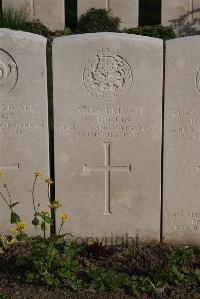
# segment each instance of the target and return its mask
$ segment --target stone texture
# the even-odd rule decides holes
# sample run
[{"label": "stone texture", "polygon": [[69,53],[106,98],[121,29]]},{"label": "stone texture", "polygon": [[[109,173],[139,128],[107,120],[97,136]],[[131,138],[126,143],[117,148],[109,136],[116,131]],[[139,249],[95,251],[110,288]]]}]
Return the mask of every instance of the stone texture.
[{"label": "stone texture", "polygon": [[193,34],[198,33],[198,31],[200,23],[199,18],[200,12],[200,0],[162,0],[162,25],[170,26],[171,25],[174,29],[178,36],[195,35]]},{"label": "stone texture", "polygon": [[28,16],[31,17],[33,13],[33,1],[35,0],[2,0],[2,6],[4,11],[6,9],[4,8],[10,7],[14,7],[12,8],[17,9],[21,8],[21,7],[26,9],[27,13]]},{"label": "stone texture", "polygon": [[94,8],[99,9],[97,8],[111,9],[113,14],[116,16],[120,17],[121,21],[122,21],[121,26],[121,28],[127,27],[125,28],[137,27],[138,25],[139,4],[139,0],[78,0],[77,3],[78,15],[78,19],[83,14],[87,12],[90,8]]},{"label": "stone texture", "polygon": [[111,9],[112,9],[113,14],[119,17],[120,17],[121,21],[122,21],[121,26],[121,28],[128,28],[137,27],[138,25],[139,5],[139,0],[109,0],[109,4]]},{"label": "stone texture", "polygon": [[64,30],[65,26],[65,5],[64,0],[34,0],[34,7],[35,15],[49,30],[53,31],[60,30]]},{"label": "stone texture", "polygon": [[3,0],[3,9],[6,7],[11,6],[16,9],[21,7],[25,7],[27,9],[28,15],[34,19],[39,19],[40,22],[46,26],[49,30],[53,31],[60,30],[64,30],[65,26],[65,5],[64,0],[11,0]]},{"label": "stone texture", "polygon": [[109,7],[106,4],[106,0],[77,0],[77,13],[78,19],[80,18],[82,14],[86,13],[89,9],[94,8],[98,9],[101,8],[107,9]]},{"label": "stone texture", "polygon": [[[5,171],[5,177],[1,178],[1,182],[6,182],[10,189],[12,196],[14,202],[19,201],[21,205],[17,209],[24,221],[29,223],[29,227],[28,231],[32,232],[31,220],[33,219],[32,202],[31,194],[28,190],[32,189],[33,179],[33,173],[37,170],[49,175],[49,162],[48,152],[49,152],[48,139],[47,78],[46,69],[46,39],[38,35],[5,29],[0,29],[0,170]],[[0,233],[10,233],[9,213],[4,203],[0,197]],[[36,197],[41,200],[43,206],[47,204],[46,188],[46,183],[41,179],[36,190]],[[2,184],[0,188],[2,192]]]},{"label": "stone texture", "polygon": [[58,38],[54,40],[53,49],[54,87],[55,139],[56,198],[63,200],[63,210],[67,212],[69,216],[66,230],[76,237],[96,237],[101,238],[115,236],[128,236],[147,240],[154,239],[159,239],[160,225],[160,192],[161,126],[162,80],[162,68],[163,46],[161,40],[147,37],[143,37],[125,34],[100,33],[98,34],[89,34]]},{"label": "stone texture", "polygon": [[199,105],[200,101],[200,36],[195,36],[167,41],[166,48],[166,73],[165,96],[165,115],[164,160],[164,240],[169,241],[196,244],[200,244],[199,234],[200,228],[200,203],[199,199],[200,189],[200,113]]}]

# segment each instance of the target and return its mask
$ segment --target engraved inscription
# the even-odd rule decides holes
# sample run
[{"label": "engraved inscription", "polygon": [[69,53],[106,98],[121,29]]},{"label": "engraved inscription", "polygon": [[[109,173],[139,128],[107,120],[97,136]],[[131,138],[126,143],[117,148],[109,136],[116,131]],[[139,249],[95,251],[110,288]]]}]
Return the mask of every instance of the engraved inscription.
[{"label": "engraved inscription", "polygon": [[171,222],[173,226],[174,231],[178,232],[185,231],[193,232],[196,231],[200,231],[200,212],[198,211],[176,211],[174,212],[167,212],[165,215],[166,218],[170,219]]},{"label": "engraved inscription", "polygon": [[198,108],[196,108],[174,107],[170,109],[171,111],[170,116],[171,120],[171,124],[174,124],[169,129],[170,134],[172,135],[181,137],[187,139],[193,139],[200,140],[200,109]]},{"label": "engraved inscription", "polygon": [[30,104],[26,104],[24,100],[24,102],[17,102],[17,99],[15,103],[10,103],[8,102],[0,104],[0,136],[12,135],[13,136],[22,136],[35,133],[40,130],[45,129],[45,123],[42,119],[40,120],[38,119],[38,115],[40,111],[40,105]]},{"label": "engraved inscription", "polygon": [[99,172],[104,172],[105,178],[105,210],[104,214],[107,215],[113,214],[111,212],[110,202],[111,198],[110,189],[110,178],[111,172],[126,172],[131,173],[131,165],[127,166],[112,166],[110,162],[111,155],[110,152],[110,145],[112,144],[108,143],[105,142],[101,144],[104,146],[105,156],[105,161],[103,166],[89,166],[85,164],[84,165],[84,172],[92,171]]},{"label": "engraved inscription", "polygon": [[132,84],[132,73],[131,69],[129,65],[124,58],[118,55],[116,50],[110,49],[103,49],[97,53],[97,55],[92,59],[89,62],[85,68],[83,74],[83,83],[86,89],[90,95],[98,100],[107,101],[111,101],[122,95],[128,91]]},{"label": "engraved inscription", "polygon": [[90,106],[72,105],[66,107],[64,111],[66,120],[58,125],[59,131],[62,135],[64,134],[70,136],[80,137],[103,138],[136,138],[144,136],[151,136],[156,133],[158,129],[156,121],[146,121],[145,114],[149,113],[145,107],[139,106],[107,106],[107,105],[103,107],[99,106],[92,107]]},{"label": "engraved inscription", "polygon": [[15,86],[17,82],[18,78],[18,68],[16,63],[12,56],[2,49],[0,49],[0,93],[6,93],[12,90]]}]

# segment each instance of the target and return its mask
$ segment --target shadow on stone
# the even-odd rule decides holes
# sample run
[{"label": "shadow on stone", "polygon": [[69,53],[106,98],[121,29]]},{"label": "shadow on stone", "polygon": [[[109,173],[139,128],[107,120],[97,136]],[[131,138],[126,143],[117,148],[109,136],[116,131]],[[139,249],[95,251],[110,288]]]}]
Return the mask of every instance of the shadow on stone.
[{"label": "shadow on stone", "polygon": [[178,18],[169,20],[169,22],[175,31],[178,37],[190,36],[195,35],[199,35],[200,33],[200,17],[195,17],[196,13],[200,15],[200,8],[198,9],[192,11],[194,12],[189,12],[183,15],[182,15]]}]

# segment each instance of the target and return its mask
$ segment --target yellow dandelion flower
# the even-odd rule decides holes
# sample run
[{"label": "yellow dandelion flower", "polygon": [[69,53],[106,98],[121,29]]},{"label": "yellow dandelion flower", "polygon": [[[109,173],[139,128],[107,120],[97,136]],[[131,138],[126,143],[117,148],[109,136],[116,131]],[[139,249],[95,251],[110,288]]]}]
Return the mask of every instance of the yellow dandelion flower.
[{"label": "yellow dandelion flower", "polygon": [[48,211],[44,210],[40,212],[42,213],[40,214],[44,215],[48,215],[50,213]]},{"label": "yellow dandelion flower", "polygon": [[51,203],[47,206],[51,209],[57,209],[61,207],[62,205],[60,201],[55,201]]},{"label": "yellow dandelion flower", "polygon": [[35,171],[34,176],[39,177],[44,177],[44,174],[40,172],[36,172]]},{"label": "yellow dandelion flower", "polygon": [[66,221],[68,217],[67,214],[63,213],[62,212],[59,216],[62,221]]},{"label": "yellow dandelion flower", "polygon": [[13,227],[12,226],[11,231],[16,233],[21,232],[27,227],[27,224],[24,222],[19,222],[17,223],[16,223],[15,227]]},{"label": "yellow dandelion flower", "polygon": [[49,185],[54,184],[54,181],[49,178],[44,181]]}]

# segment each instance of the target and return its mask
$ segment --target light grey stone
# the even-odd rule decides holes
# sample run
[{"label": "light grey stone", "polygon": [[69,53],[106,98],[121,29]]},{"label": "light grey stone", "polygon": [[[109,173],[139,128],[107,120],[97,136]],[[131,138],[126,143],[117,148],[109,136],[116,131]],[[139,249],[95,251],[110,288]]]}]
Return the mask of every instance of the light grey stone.
[{"label": "light grey stone", "polygon": [[200,230],[200,203],[199,199],[200,187],[200,100],[200,36],[183,38],[167,41],[166,48],[166,64],[165,105],[165,121],[164,154],[164,216],[164,241],[187,243],[192,244],[200,244],[199,234]]},{"label": "light grey stone", "polygon": [[55,148],[56,198],[63,202],[63,211],[67,211],[69,218],[65,231],[70,232],[73,236],[105,238],[128,235],[133,238],[138,237],[146,240],[159,239],[160,225],[160,199],[161,117],[163,57],[163,45],[161,40],[148,37],[143,37],[125,34],[104,33],[55,38],[53,46],[54,90]]},{"label": "light grey stone", "polygon": [[[0,188],[2,192],[2,183],[5,181],[9,188],[14,202],[20,201],[20,205],[16,207],[23,221],[29,223],[28,231],[31,233],[33,229],[31,223],[33,219],[32,197],[29,190],[32,188],[34,178],[33,173],[39,170],[49,176],[49,168],[48,123],[47,81],[46,62],[46,38],[34,34],[6,29],[0,29],[0,129],[0,170],[5,172],[5,177],[0,179]],[[10,233],[9,216],[8,209],[0,197],[0,233]],[[36,198],[42,202],[41,208],[47,204],[46,193],[47,186],[43,179],[41,179],[36,189]]]},{"label": "light grey stone", "polygon": [[27,15],[28,17],[32,17],[33,13],[33,6],[34,0],[2,0],[2,7],[4,12],[6,10],[4,9],[11,7],[18,10],[19,9],[21,8],[26,9]]},{"label": "light grey stone", "polygon": [[37,19],[50,30],[53,31],[60,30],[60,31],[64,30],[65,26],[65,5],[64,0],[10,0],[3,0],[3,9],[4,11],[6,7],[13,7],[14,9],[18,9],[22,7],[26,8],[28,16],[33,19]]},{"label": "light grey stone", "polygon": [[138,26],[139,6],[139,0],[109,0],[109,5],[114,15],[120,17],[121,21],[122,21],[121,26],[121,28],[131,28],[136,27]]},{"label": "light grey stone", "polygon": [[78,20],[81,16],[81,15],[86,13],[89,9],[94,8],[98,9],[102,8],[104,9],[108,9],[108,6],[106,0],[77,0],[77,12]]},{"label": "light grey stone", "polygon": [[64,0],[34,0],[34,11],[36,18],[38,18],[49,30],[53,31],[60,30],[60,31],[64,30],[65,26],[65,4]]},{"label": "light grey stone", "polygon": [[78,0],[77,3],[78,14],[78,18],[80,18],[82,14],[86,13],[89,9],[94,8],[98,9],[101,8],[107,9],[111,9],[114,16],[119,16],[122,22],[121,24],[121,28],[127,27],[126,28],[136,27],[138,26],[139,4],[139,0]]},{"label": "light grey stone", "polygon": [[172,26],[178,36],[184,36],[197,34],[200,27],[200,22],[199,18],[200,14],[200,0],[162,0],[162,25],[168,26]]}]

